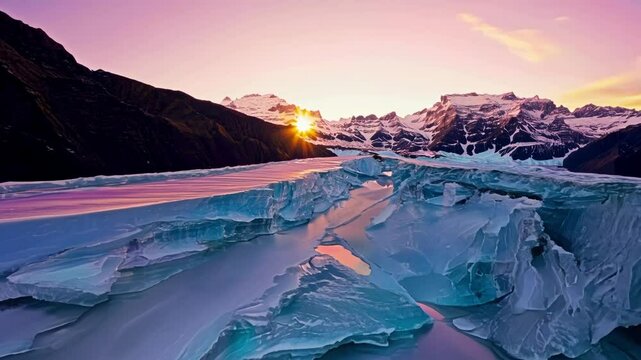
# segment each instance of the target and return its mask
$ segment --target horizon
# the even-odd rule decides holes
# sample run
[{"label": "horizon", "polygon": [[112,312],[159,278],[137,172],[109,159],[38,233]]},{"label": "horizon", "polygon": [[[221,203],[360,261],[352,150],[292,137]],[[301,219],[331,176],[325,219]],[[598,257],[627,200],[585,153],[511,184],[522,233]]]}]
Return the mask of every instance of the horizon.
[{"label": "horizon", "polygon": [[316,3],[287,1],[253,3],[249,1],[198,1],[186,9],[177,1],[127,3],[122,0],[106,3],[98,1],[52,1],[43,6],[32,0],[6,0],[1,10],[29,25],[40,28],[71,52],[78,61],[92,69],[103,69],[159,87],[183,91],[195,97],[219,103],[226,96],[235,99],[251,93],[274,94],[303,108],[321,111],[324,118],[333,120],[357,115],[397,113],[409,114],[433,105],[441,95],[459,93],[499,94],[512,92],[526,99],[536,95],[572,109],[590,104],[641,109],[641,50],[630,45],[641,30],[641,24],[635,21],[641,14],[641,3],[627,0],[615,2],[597,1],[588,4],[575,0],[557,4],[550,0],[536,6],[520,0],[505,5],[498,1],[479,4],[467,0],[451,4],[412,2],[389,4],[378,1],[364,3],[357,1]]}]

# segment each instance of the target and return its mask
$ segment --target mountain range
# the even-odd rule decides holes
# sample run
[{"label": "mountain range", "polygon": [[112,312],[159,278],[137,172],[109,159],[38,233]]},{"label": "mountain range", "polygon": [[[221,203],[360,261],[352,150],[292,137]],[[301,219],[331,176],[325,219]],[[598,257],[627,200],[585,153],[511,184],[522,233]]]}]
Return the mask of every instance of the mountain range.
[{"label": "mountain range", "polygon": [[[521,98],[511,92],[495,95],[473,93],[444,95],[433,105],[403,117],[394,112],[379,116],[373,114],[353,116],[332,121],[323,117],[320,112],[303,109],[274,95],[250,94],[234,100],[226,98],[219,104],[194,98],[183,92],[158,88],[102,70],[93,71],[78,63],[72,55],[40,29],[33,28],[0,12],[0,152],[0,181],[60,179],[86,176],[170,171],[238,165],[333,155],[326,147],[365,150],[389,150],[408,156],[454,153],[463,156],[481,155],[516,160],[561,162],[569,170],[633,176],[641,176],[641,111],[616,107],[587,105],[572,111],[547,99],[537,97]],[[298,116],[306,116],[315,123],[315,130],[301,137],[292,126]]]},{"label": "mountain range", "polygon": [[93,71],[78,63],[64,47],[50,38],[43,30],[33,28],[0,12],[0,154],[0,181],[60,179],[87,176],[168,171],[229,166],[321,156],[334,156],[331,152],[321,146],[314,145],[300,139],[293,128],[272,124],[208,101],[199,100],[179,91],[161,89],[101,70]]},{"label": "mountain range", "polygon": [[252,94],[233,100],[227,97],[220,103],[228,107],[263,119],[276,124],[292,124],[299,113],[311,117],[316,124],[316,131],[308,136],[310,141],[316,144],[340,148],[374,150],[387,149],[405,155],[417,155],[444,152],[472,156],[482,153],[515,160],[532,160],[537,161],[570,159],[569,168],[608,173],[621,173],[613,167],[574,166],[574,162],[585,157],[580,154],[596,147],[586,145],[597,142],[605,136],[641,123],[641,111],[617,107],[587,105],[571,111],[563,106],[557,106],[552,100],[537,97],[521,98],[510,92],[505,94],[493,95],[472,93],[445,95],[432,106],[405,116],[400,116],[394,112],[379,116],[373,114],[355,116],[332,121],[323,118],[319,111],[310,111],[289,103],[273,94],[264,95]]}]

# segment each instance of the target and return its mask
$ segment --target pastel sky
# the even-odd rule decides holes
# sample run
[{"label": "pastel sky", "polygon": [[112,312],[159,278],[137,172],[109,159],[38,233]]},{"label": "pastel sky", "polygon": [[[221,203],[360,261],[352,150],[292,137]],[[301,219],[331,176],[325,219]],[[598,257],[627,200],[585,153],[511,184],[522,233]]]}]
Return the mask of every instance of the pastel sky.
[{"label": "pastel sky", "polygon": [[520,96],[541,95],[571,108],[588,103],[641,108],[641,0],[471,0],[449,1],[442,0],[390,1],[366,0],[233,0],[225,1],[203,0],[0,0],[0,10],[33,26],[42,28],[71,52],[77,60],[93,69],[101,68],[160,87],[182,90],[196,97],[219,102],[224,96],[237,97],[250,93],[274,93],[298,105],[319,110],[329,119],[358,114],[411,113],[432,105],[442,94],[467,92],[498,93],[513,91]]}]

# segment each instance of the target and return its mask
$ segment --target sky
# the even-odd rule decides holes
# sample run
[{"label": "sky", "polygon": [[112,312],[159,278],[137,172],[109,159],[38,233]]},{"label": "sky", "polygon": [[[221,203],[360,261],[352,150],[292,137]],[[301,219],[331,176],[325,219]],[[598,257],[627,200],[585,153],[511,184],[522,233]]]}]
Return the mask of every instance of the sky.
[{"label": "sky", "polygon": [[512,90],[521,97],[539,95],[571,108],[590,103],[641,108],[641,0],[417,0],[395,1],[361,0],[188,0],[0,0],[0,10],[35,27],[41,28],[73,54],[79,62],[93,69],[103,69],[159,87],[181,90],[199,98],[219,102],[226,96],[234,98],[253,93],[272,93],[302,107],[319,110],[328,119],[373,113],[380,115],[393,111],[405,115],[433,105],[445,93],[504,93]]}]

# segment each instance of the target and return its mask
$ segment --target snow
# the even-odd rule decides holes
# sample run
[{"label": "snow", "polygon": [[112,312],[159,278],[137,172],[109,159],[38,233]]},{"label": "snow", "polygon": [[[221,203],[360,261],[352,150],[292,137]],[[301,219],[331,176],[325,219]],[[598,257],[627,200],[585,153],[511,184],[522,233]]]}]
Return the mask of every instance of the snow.
[{"label": "snow", "polygon": [[573,129],[590,137],[598,138],[629,126],[634,125],[641,124],[641,116],[632,117],[622,116],[607,116],[603,117],[570,118],[563,119],[572,129]]},{"label": "snow", "polygon": [[267,94],[263,95],[257,94],[251,94],[232,100],[227,97],[220,103],[225,106],[242,112],[248,115],[256,117],[275,124],[284,125],[291,125],[296,121],[297,113],[301,111],[305,112],[317,121],[321,119],[320,113],[303,109],[288,103],[284,100],[272,94]]},{"label": "snow", "polygon": [[444,161],[455,163],[482,164],[489,164],[499,166],[512,167],[520,165],[531,165],[554,166],[562,166],[564,158],[555,158],[548,160],[535,160],[530,158],[525,160],[513,160],[512,158],[504,156],[490,149],[490,150],[478,154],[470,155],[464,154],[460,155],[452,153],[440,152],[436,155],[443,157]]},{"label": "snow", "polygon": [[[334,121],[323,119],[319,112],[308,112],[315,119],[317,134],[308,138],[310,142],[336,148],[376,151],[382,148],[390,149],[404,155],[421,155],[442,145],[437,142],[443,135],[450,136],[460,131],[464,136],[447,140],[446,145],[460,145],[464,148],[481,143],[482,153],[475,153],[471,156],[480,156],[482,161],[487,158],[486,153],[495,152],[501,128],[505,130],[512,119],[519,118],[517,130],[509,129],[510,144],[504,144],[498,156],[510,161],[514,158],[558,164],[572,151],[592,140],[629,126],[641,123],[641,113],[630,110],[593,107],[592,112],[601,113],[602,117],[580,117],[584,112],[571,113],[562,107],[558,107],[550,100],[537,97],[519,98],[512,93],[494,95],[470,93],[445,95],[432,107],[402,117],[392,113],[379,117],[373,115],[344,118]],[[277,124],[291,124],[296,117],[296,111],[306,111],[273,95],[257,95],[253,94],[231,101],[223,101],[224,105]],[[378,131],[391,136],[390,140],[371,139]],[[403,134],[411,134],[415,140],[402,139]],[[518,134],[527,138],[519,140],[514,138]],[[533,160],[535,152],[536,158],[545,160]],[[363,135],[364,139],[360,139],[357,134]]]},{"label": "snow", "polygon": [[363,151],[360,150],[350,149],[330,148],[329,150],[333,152],[335,155],[340,156],[353,156],[364,155]]}]

